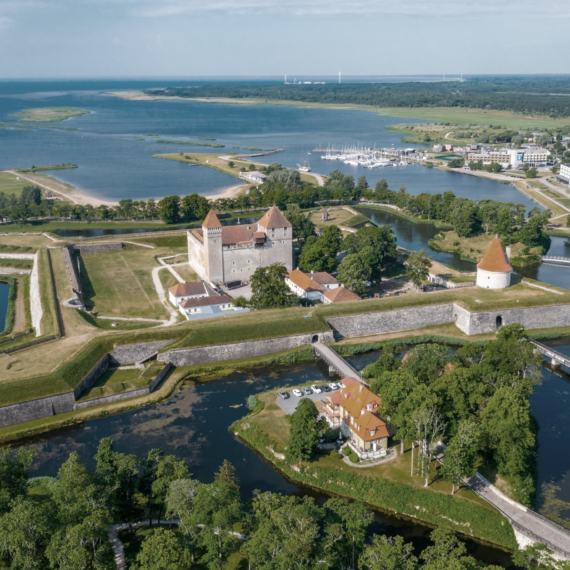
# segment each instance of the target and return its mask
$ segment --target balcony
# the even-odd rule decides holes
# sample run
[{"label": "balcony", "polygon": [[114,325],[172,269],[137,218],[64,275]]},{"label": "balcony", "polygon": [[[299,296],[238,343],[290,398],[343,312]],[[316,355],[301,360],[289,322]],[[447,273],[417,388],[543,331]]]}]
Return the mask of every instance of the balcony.
[{"label": "balcony", "polygon": [[387,450],[383,448],[379,448],[375,451],[367,451],[360,449],[352,440],[348,440],[348,445],[352,451],[356,453],[361,461],[371,460],[375,459],[379,459],[387,456],[388,454]]}]

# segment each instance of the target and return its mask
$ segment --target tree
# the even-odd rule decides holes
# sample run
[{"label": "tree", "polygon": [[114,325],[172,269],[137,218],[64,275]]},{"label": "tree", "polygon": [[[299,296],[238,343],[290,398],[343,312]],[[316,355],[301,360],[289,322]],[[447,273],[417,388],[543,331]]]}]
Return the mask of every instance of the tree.
[{"label": "tree", "polygon": [[36,454],[31,450],[19,448],[15,454],[9,448],[0,448],[0,514],[7,512],[9,510],[11,501],[19,497],[25,497],[27,493],[28,471]]},{"label": "tree", "polygon": [[285,283],[285,278],[287,274],[287,268],[281,263],[274,263],[266,267],[261,267],[256,270],[251,278],[251,285],[252,295],[250,301],[251,306],[255,309],[259,309],[278,308],[292,306],[297,304],[298,300]]},{"label": "tree", "polygon": [[180,203],[180,215],[184,221],[203,220],[206,216],[210,208],[208,200],[203,196],[202,196],[195,193],[190,195],[183,197]]},{"label": "tree", "polygon": [[174,531],[158,528],[142,542],[140,551],[137,556],[136,570],[156,570],[160,569],[169,570],[187,570],[191,562],[189,558],[189,554],[183,548],[180,540]]},{"label": "tree", "polygon": [[570,227],[570,213],[566,218],[566,226],[569,227]]},{"label": "tree", "polygon": [[193,500],[194,506],[193,518],[195,523],[204,525],[200,532],[200,540],[206,551],[203,558],[210,568],[222,570],[223,563],[229,554],[237,548],[238,539],[233,532],[233,526],[241,517],[242,508],[239,488],[234,481],[226,481],[224,476],[218,473],[212,484],[198,486],[196,494]]},{"label": "tree", "polygon": [[329,512],[326,530],[330,539],[332,534],[335,537],[333,541],[338,557],[344,559],[345,567],[356,568],[356,562],[363,548],[367,529],[373,520],[373,513],[361,502],[350,502],[344,499],[337,499],[331,498],[324,505]]},{"label": "tree", "polygon": [[372,544],[366,546],[362,555],[359,560],[359,566],[367,570],[414,570],[417,566],[418,559],[413,554],[414,548],[412,543],[405,544],[402,536],[391,537],[374,535],[372,540]]},{"label": "tree", "polygon": [[143,469],[140,485],[141,493],[146,497],[147,503],[147,507],[149,514],[149,525],[152,525],[152,514],[154,497],[153,484],[157,477],[158,468],[158,464],[164,454],[159,448],[154,448],[148,451],[146,459],[141,462]]},{"label": "tree", "polygon": [[158,459],[155,478],[151,486],[155,504],[159,506],[158,520],[160,521],[161,515],[163,511],[167,494],[170,484],[174,481],[191,477],[190,476],[184,461],[177,461],[175,455],[169,455]]},{"label": "tree", "polygon": [[313,401],[307,398],[300,401],[295,412],[291,415],[291,424],[287,455],[294,460],[307,460],[311,458],[316,451],[320,436],[320,431],[323,427],[318,418],[319,413]]},{"label": "tree", "polygon": [[229,161],[228,164],[228,165],[230,168],[234,168],[235,164],[233,161]]},{"label": "tree", "polygon": [[456,485],[459,485],[461,478],[474,476],[476,472],[475,464],[477,457],[479,433],[478,427],[472,419],[462,421],[459,425],[457,433],[450,441],[445,453],[445,459],[441,473],[444,479],[448,482],[452,484],[452,495],[454,494]]},{"label": "tree", "polygon": [[179,220],[180,198],[177,196],[169,196],[162,199],[158,204],[158,214],[164,223],[169,224],[173,224],[178,222]]},{"label": "tree", "polygon": [[424,561],[424,568],[427,570],[473,570],[480,566],[472,557],[466,556],[467,549],[464,543],[458,540],[454,533],[451,530],[440,527],[433,531],[430,536],[434,544],[428,547],[422,552],[421,557]]},{"label": "tree", "polygon": [[285,216],[290,223],[292,224],[293,238],[298,240],[298,242],[303,243],[308,238],[314,235],[315,225],[305,213],[304,214],[298,204],[288,204]]},{"label": "tree", "polygon": [[26,186],[22,189],[21,198],[22,202],[28,206],[33,204],[40,205],[42,198],[42,191],[40,187],[36,186]]},{"label": "tree", "polygon": [[194,509],[194,499],[196,496],[198,482],[189,478],[185,478],[174,481],[170,483],[166,498],[166,516],[169,518],[175,518],[180,521],[179,528],[183,533],[185,539],[183,545],[190,552],[192,564],[194,562],[194,552],[198,534],[196,525],[193,521]]},{"label": "tree", "polygon": [[528,169],[525,171],[526,178],[532,179],[530,178],[536,178],[538,174],[538,172],[537,168],[533,167]]},{"label": "tree", "polygon": [[370,277],[371,268],[364,263],[360,255],[356,254],[349,254],[344,257],[339,266],[338,271],[337,280],[348,289],[356,293],[361,295],[365,293],[367,287],[367,283]]},{"label": "tree", "polygon": [[553,551],[544,544],[540,543],[537,543],[528,545],[521,549],[516,550],[513,556],[513,563],[526,570],[556,570],[557,565],[553,557],[552,558]]},{"label": "tree", "polygon": [[454,230],[459,237],[465,237],[479,230],[481,226],[481,221],[479,215],[479,208],[477,204],[470,200],[465,199],[457,202],[453,212],[452,219]]},{"label": "tree", "polygon": [[47,561],[44,553],[56,524],[49,504],[40,504],[27,500],[20,496],[13,501],[10,511],[0,517],[0,559],[9,559],[11,568],[16,569],[30,569],[47,567]]},{"label": "tree", "polygon": [[417,252],[410,252],[406,262],[406,277],[417,287],[419,287],[423,281],[427,279],[431,265],[431,256],[428,256],[426,251],[423,249]]}]

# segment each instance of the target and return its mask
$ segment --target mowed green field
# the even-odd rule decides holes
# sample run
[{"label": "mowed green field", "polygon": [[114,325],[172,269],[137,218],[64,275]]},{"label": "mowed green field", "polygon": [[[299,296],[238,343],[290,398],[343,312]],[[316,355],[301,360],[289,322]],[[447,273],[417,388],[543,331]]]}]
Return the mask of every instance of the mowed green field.
[{"label": "mowed green field", "polygon": [[21,195],[22,189],[26,186],[32,186],[33,184],[23,178],[19,177],[7,172],[0,172],[0,192],[7,194],[15,194],[17,198]]},{"label": "mowed green field", "polygon": [[123,248],[125,249],[118,251],[81,255],[82,278],[86,305],[100,316],[139,317],[158,319],[164,319],[170,316],[158,297],[152,279],[152,269],[159,264],[154,258],[156,250]]}]

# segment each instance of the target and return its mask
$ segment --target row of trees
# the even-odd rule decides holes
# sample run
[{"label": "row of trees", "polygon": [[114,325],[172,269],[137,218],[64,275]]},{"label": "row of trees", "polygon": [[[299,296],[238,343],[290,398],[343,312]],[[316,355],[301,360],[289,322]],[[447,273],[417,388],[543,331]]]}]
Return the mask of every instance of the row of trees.
[{"label": "row of trees", "polygon": [[[95,457],[97,467],[91,472],[73,452],[55,477],[28,480],[28,470],[33,459],[33,452],[21,449],[15,454],[5,449],[0,454],[0,560],[6,560],[13,570],[44,568],[67,570],[113,570],[115,563],[108,534],[112,522],[134,522],[146,516],[163,514],[178,524],[177,529],[158,527],[142,541],[134,567],[138,570],[186,570],[199,562],[214,570],[222,570],[229,556],[238,550],[246,557],[250,568],[262,570],[314,569],[413,570],[421,567],[427,570],[491,568],[467,555],[465,546],[451,531],[441,528],[431,532],[432,544],[417,556],[413,544],[404,542],[402,536],[368,535],[373,515],[362,503],[333,498],[319,508],[312,497],[284,496],[276,493],[255,491],[252,499],[244,505],[234,467],[225,460],[211,483],[205,484],[192,478],[184,463],[153,448],[145,459],[116,452],[110,440],[102,439]],[[516,553],[515,561],[525,568],[535,568],[537,556],[549,560],[549,552],[541,546]],[[33,491],[42,484],[44,493],[40,501]],[[552,565],[547,568],[569,568]]]},{"label": "row of trees", "polygon": [[414,347],[402,363],[398,358],[399,347],[387,349],[377,362],[364,369],[363,376],[372,380],[371,389],[382,397],[381,413],[398,429],[397,437],[403,442],[417,442],[421,453],[416,469],[428,481],[430,460],[434,443],[444,437],[449,443],[442,475],[454,485],[460,477],[474,476],[480,458],[495,463],[501,475],[512,481],[518,500],[527,505],[532,505],[535,489],[536,467],[536,423],[530,413],[529,397],[533,391],[533,385],[541,381],[541,356],[536,354],[521,325],[513,324],[500,328],[497,339],[482,346],[474,343],[463,345],[454,355],[446,345],[427,344]]}]

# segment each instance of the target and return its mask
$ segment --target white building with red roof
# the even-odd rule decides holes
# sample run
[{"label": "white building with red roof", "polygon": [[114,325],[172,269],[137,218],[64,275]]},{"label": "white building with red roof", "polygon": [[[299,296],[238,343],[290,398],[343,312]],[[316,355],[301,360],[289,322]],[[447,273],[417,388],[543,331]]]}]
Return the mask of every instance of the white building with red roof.
[{"label": "white building with red roof", "polygon": [[492,241],[487,251],[477,266],[477,272],[476,285],[483,288],[494,289],[503,289],[509,287],[513,269],[509,262],[508,258],[504,251],[499,237],[497,235]]},{"label": "white building with red roof", "polygon": [[333,276],[326,272],[316,272],[306,273],[298,268],[287,275],[285,282],[290,289],[299,297],[322,302],[326,304],[345,301],[353,301],[362,300],[359,296],[344,288]]},{"label": "white building with red roof", "polygon": [[283,263],[288,271],[292,270],[293,257],[292,252],[292,226],[279,209],[273,205],[262,218],[253,224],[230,226],[223,226],[213,210],[209,212],[201,227],[188,231],[188,242],[189,264],[201,279],[215,285],[236,281],[247,283],[257,268],[268,266],[273,263]]}]

